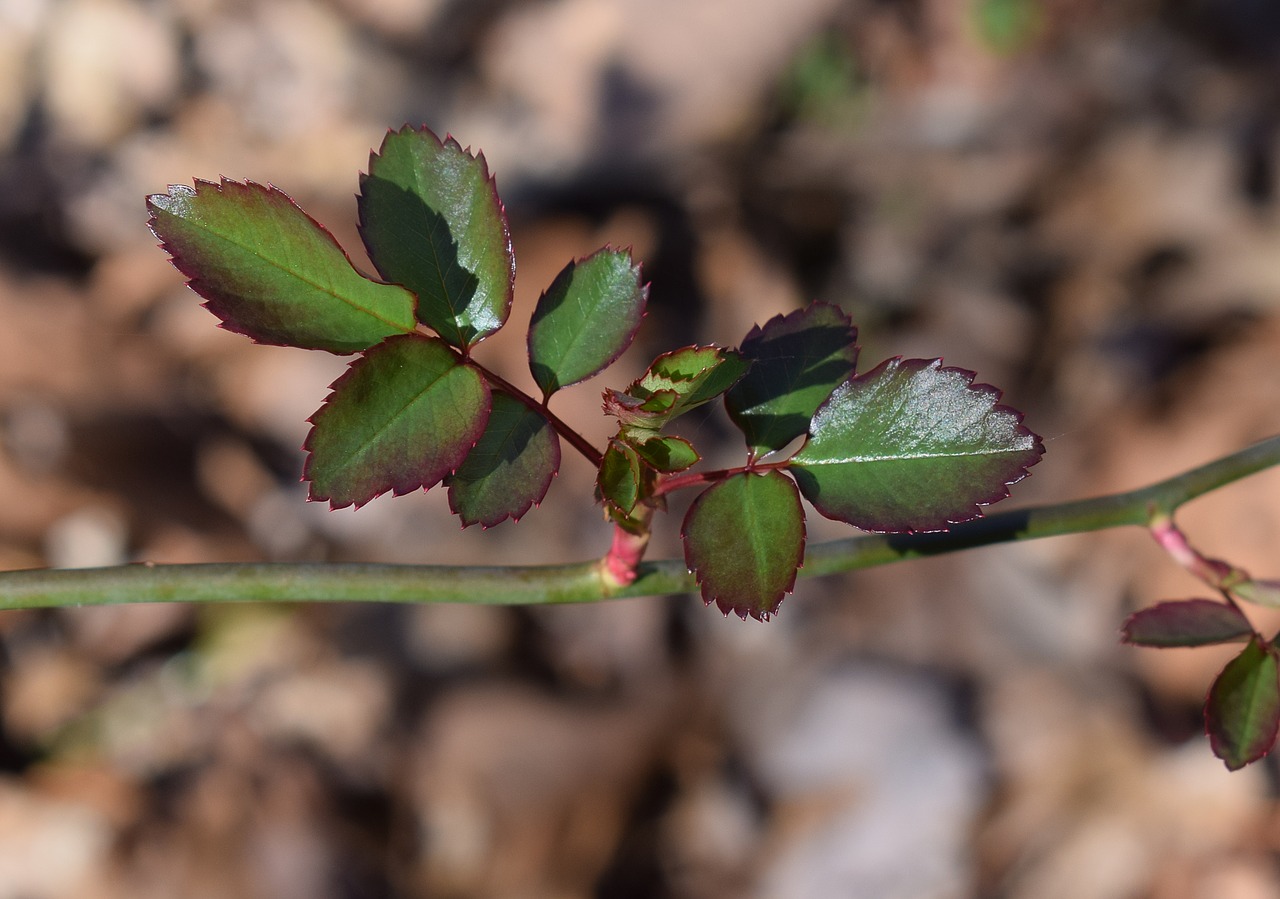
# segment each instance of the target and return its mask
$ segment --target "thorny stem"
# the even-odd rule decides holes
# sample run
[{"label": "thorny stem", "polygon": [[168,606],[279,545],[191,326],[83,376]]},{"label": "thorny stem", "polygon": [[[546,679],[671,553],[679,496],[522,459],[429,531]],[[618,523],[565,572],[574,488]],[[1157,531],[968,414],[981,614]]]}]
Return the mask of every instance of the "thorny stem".
[{"label": "thorny stem", "polygon": [[[452,602],[476,604],[547,604],[591,602],[613,597],[662,595],[695,591],[695,581],[680,559],[640,563],[634,582],[624,587],[603,576],[600,559],[575,564],[507,567],[425,566],[331,563],[278,563],[163,565],[140,564],[98,569],[13,571],[0,574],[0,609],[152,602],[291,601],[369,601],[415,603]],[[1130,525],[1148,527],[1194,498],[1280,463],[1279,435],[1182,474],[1138,490],[1096,498],[1010,511],[956,526],[944,533],[909,535],[865,535],[809,546],[801,576],[819,576],[977,547]]]}]

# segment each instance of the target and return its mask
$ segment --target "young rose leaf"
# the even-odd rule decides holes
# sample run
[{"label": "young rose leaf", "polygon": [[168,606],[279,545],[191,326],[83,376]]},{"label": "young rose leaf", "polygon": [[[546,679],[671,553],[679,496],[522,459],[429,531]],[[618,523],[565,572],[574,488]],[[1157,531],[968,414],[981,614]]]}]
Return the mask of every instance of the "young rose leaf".
[{"label": "young rose leaf", "polygon": [[1127,619],[1122,628],[1123,641],[1130,644],[1149,647],[1188,647],[1240,641],[1250,638],[1255,633],[1248,619],[1235,608],[1222,602],[1206,599],[1163,602],[1136,612]]},{"label": "young rose leaf", "polygon": [[334,384],[327,402],[311,417],[313,427],[304,447],[309,453],[304,470],[312,500],[328,500],[333,507],[360,506],[388,490],[399,496],[418,488],[428,489],[456,469],[483,433],[490,412],[490,391],[484,379],[441,340],[412,334],[390,338],[358,358]]},{"label": "young rose leaf", "polygon": [[359,197],[360,231],[373,263],[384,278],[407,287],[419,297],[418,318],[454,347],[467,348],[502,327],[510,311],[515,270],[507,219],[483,155],[471,155],[450,138],[443,142],[427,129],[404,128],[387,134],[379,151],[371,155],[369,173],[361,176]]},{"label": "young rose leaf", "polygon": [[260,343],[351,353],[363,350],[392,335],[415,330],[415,298],[404,287],[372,281],[359,273],[331,234],[275,187],[222,179],[220,183],[196,180],[194,188],[171,184],[168,193],[148,196],[149,227],[208,308],[229,330],[246,335]]},{"label": "young rose leaf", "polygon": [[616,415],[626,426],[641,429],[658,430],[675,418],[719,396],[742,377],[748,366],[747,361],[737,352],[714,346],[690,346],[664,354],[656,358],[644,375],[628,387],[625,392],[606,391],[604,405],[607,414]]},{"label": "young rose leaf", "polygon": [[1236,770],[1265,756],[1274,745],[1280,725],[1280,679],[1275,651],[1255,638],[1251,640],[1241,653],[1228,663],[1212,685],[1205,706],[1206,728],[1214,754],[1224,762],[1229,770]]},{"label": "young rose leaf", "polygon": [[531,371],[545,398],[561,388],[590,378],[611,364],[631,343],[642,318],[648,291],[640,282],[640,265],[633,264],[630,251],[606,248],[592,255],[568,264],[539,299],[528,333],[528,348]]},{"label": "young rose leaf", "polygon": [[1257,579],[1248,579],[1230,587],[1231,594],[1238,599],[1255,604],[1270,607],[1280,607],[1280,581]]},{"label": "young rose leaf", "polygon": [[504,392],[494,390],[488,424],[478,442],[455,473],[447,478],[450,507],[466,526],[477,523],[488,528],[508,518],[517,520],[533,505],[541,501],[558,469],[560,461],[560,444],[553,427],[545,417]]},{"label": "young rose leaf", "polygon": [[980,507],[1008,496],[1007,486],[1023,478],[1044,452],[1039,437],[1023,426],[1020,412],[998,404],[1000,392],[989,385],[973,384],[973,372],[941,366],[941,360],[893,359],[839,386],[813,416],[807,441],[788,463],[805,497],[824,515],[870,531],[889,532],[937,531],[981,515]]},{"label": "young rose leaf", "polygon": [[784,596],[792,590],[797,570],[802,565],[805,535],[803,511],[795,483],[775,470],[763,473],[745,472],[735,474],[713,485],[696,498],[686,514],[682,529],[686,563],[700,583],[704,603],[715,601],[720,611],[765,621],[776,612]]},{"label": "young rose leaf", "polygon": [[654,436],[640,442],[631,444],[641,458],[657,471],[663,473],[673,473],[683,471],[691,467],[699,461],[700,456],[688,441],[676,436]]},{"label": "young rose leaf", "polygon": [[615,439],[610,442],[603,455],[597,479],[597,486],[601,499],[625,515],[630,515],[638,502],[642,484],[643,470],[637,452],[624,442]]},{"label": "young rose leaf", "polygon": [[785,316],[780,315],[749,331],[739,350],[751,365],[745,375],[725,393],[725,404],[732,421],[744,432],[753,457],[777,451],[806,432],[813,414],[836,387],[853,375],[858,353],[857,332],[848,317],[835,305],[816,303]]}]

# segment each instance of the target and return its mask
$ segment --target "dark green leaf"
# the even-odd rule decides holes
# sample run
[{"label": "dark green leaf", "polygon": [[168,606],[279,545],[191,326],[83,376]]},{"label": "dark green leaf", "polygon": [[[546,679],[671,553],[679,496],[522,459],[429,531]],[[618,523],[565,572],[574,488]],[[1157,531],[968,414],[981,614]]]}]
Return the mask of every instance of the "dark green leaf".
[{"label": "dark green leaf", "polygon": [[856,328],[838,307],[821,302],[785,316],[780,315],[750,331],[739,350],[750,363],[749,371],[727,391],[724,402],[731,418],[743,432],[754,457],[777,451],[806,432],[813,414],[836,387],[853,375],[858,353]]},{"label": "dark green leaf", "polygon": [[311,482],[311,500],[328,500],[334,508],[363,504],[389,490],[398,496],[419,488],[428,489],[458,467],[484,431],[490,408],[490,391],[484,379],[441,340],[414,335],[390,338],[357,359],[333,386],[329,399],[312,417],[313,427],[304,447],[309,451],[304,477]]},{"label": "dark green leaf", "polygon": [[1238,656],[1228,663],[1215,681],[1209,693],[1205,709],[1206,727],[1214,754],[1224,762],[1229,770],[1236,770],[1265,756],[1274,745],[1280,724],[1280,682],[1275,651],[1253,638]]},{"label": "dark green leaf", "polygon": [[1249,621],[1235,608],[1222,602],[1206,599],[1162,602],[1134,613],[1126,621],[1122,629],[1124,643],[1149,647],[1187,647],[1241,641],[1250,638],[1254,631]]},{"label": "dark green leaf", "polygon": [[466,526],[477,523],[489,528],[508,518],[518,520],[531,506],[541,501],[558,469],[560,458],[559,440],[550,422],[543,416],[504,392],[493,391],[492,406],[485,432],[453,476],[448,477],[450,506]]},{"label": "dark green leaf", "polygon": [[686,470],[698,462],[701,457],[688,441],[674,436],[654,436],[632,445],[641,458],[657,471],[663,473],[673,473]]},{"label": "dark green leaf", "polygon": [[803,562],[805,533],[803,512],[794,482],[775,470],[763,473],[747,472],[736,473],[713,485],[696,498],[687,513],[682,527],[686,563],[700,582],[704,603],[715,601],[720,611],[765,620],[776,612],[784,596],[792,590],[797,571]]},{"label": "dark green leaf", "polygon": [[605,248],[588,257],[569,263],[539,300],[530,325],[528,343],[531,371],[545,398],[561,388],[588,379],[610,365],[630,344],[643,316],[648,289],[640,284],[640,266],[633,264],[630,251]]},{"label": "dark green leaf", "polygon": [[973,372],[942,367],[940,360],[902,360],[894,358],[838,387],[812,418],[809,438],[789,464],[805,497],[824,515],[875,532],[937,531],[981,515],[980,506],[1008,496],[1007,485],[1020,480],[1044,453],[1040,439],[1023,425],[1020,412],[998,404],[1000,392],[987,385],[973,385]]},{"label": "dark green leaf", "polygon": [[389,132],[379,152],[371,155],[369,174],[362,176],[359,203],[361,233],[372,261],[384,278],[406,286],[419,297],[418,318],[454,347],[469,347],[503,326],[510,309],[514,279],[514,261],[506,217],[482,154],[473,156],[450,138],[442,142],[430,130],[405,127],[398,132]]},{"label": "dark green leaf", "polygon": [[643,471],[638,455],[632,447],[616,439],[611,441],[604,453],[597,479],[597,487],[602,499],[625,515],[630,515],[638,502],[642,484]]},{"label": "dark green leaf", "polygon": [[389,336],[415,330],[414,297],[402,287],[375,282],[358,273],[332,235],[274,187],[223,179],[219,184],[197,180],[194,188],[172,184],[168,193],[148,196],[149,226],[191,286],[228,329],[263,343],[350,353],[366,349]]}]

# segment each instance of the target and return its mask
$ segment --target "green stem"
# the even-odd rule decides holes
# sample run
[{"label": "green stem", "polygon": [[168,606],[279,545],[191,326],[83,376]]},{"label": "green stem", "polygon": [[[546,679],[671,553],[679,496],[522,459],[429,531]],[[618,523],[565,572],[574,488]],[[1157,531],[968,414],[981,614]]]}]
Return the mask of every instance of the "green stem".
[{"label": "green stem", "polygon": [[[659,595],[694,591],[694,580],[680,560],[640,563],[637,580],[622,587],[604,575],[600,560],[567,565],[492,567],[264,563],[179,565],[134,565],[97,569],[11,571],[0,573],[0,609],[152,602],[290,601],[376,601],[414,603],[455,602],[498,605],[590,602],[612,597]],[[989,545],[1132,525],[1145,527],[1194,498],[1280,463],[1279,435],[1188,472],[1138,490],[1086,500],[1014,510],[959,525],[944,533],[907,535],[865,535],[809,546],[801,576],[818,576]]]}]

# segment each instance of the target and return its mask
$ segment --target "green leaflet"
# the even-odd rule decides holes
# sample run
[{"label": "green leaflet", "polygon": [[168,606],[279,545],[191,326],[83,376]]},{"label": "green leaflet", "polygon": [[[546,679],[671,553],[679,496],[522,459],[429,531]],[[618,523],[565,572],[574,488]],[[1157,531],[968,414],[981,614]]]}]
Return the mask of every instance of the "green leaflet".
[{"label": "green leaflet", "polygon": [[385,279],[408,287],[418,296],[418,318],[454,347],[468,348],[503,326],[510,311],[515,269],[507,220],[483,155],[472,156],[450,138],[442,142],[430,130],[406,128],[388,133],[379,152],[371,155],[369,173],[360,178],[361,193],[358,199],[361,233],[372,261]]},{"label": "green leaflet", "polygon": [[1274,744],[1280,724],[1280,674],[1277,667],[1276,651],[1268,644],[1264,644],[1254,638],[1223,670],[1215,681],[1208,695],[1205,712],[1206,727],[1213,752],[1224,762],[1229,770],[1236,770],[1266,755]]},{"label": "green leaflet", "polygon": [[357,359],[333,386],[331,396],[312,417],[313,427],[305,446],[309,453],[303,476],[311,482],[311,500],[328,500],[334,508],[363,504],[388,490],[397,495],[432,486],[457,468],[483,433],[489,414],[490,392],[483,378],[440,339],[408,335],[389,339]]},{"label": "green leaflet", "polygon": [[569,263],[538,301],[528,333],[528,349],[532,374],[546,398],[561,388],[588,379],[606,368],[630,345],[643,316],[648,289],[640,284],[640,267],[633,263],[629,251],[605,248],[588,257]]},{"label": "green leaflet", "polygon": [[1020,480],[1044,452],[1038,437],[1022,425],[1020,413],[998,404],[999,392],[986,385],[973,385],[973,372],[941,366],[940,360],[903,360],[894,358],[838,387],[812,418],[809,438],[788,464],[803,494],[823,515],[867,530],[884,532],[935,531],[980,515],[980,507],[1007,496],[1007,485]]},{"label": "green leaflet", "polygon": [[456,473],[448,478],[450,507],[466,526],[473,524],[490,527],[508,518],[518,519],[544,496],[560,464],[560,443],[552,425],[545,417],[503,391],[493,391],[492,407],[484,433]]},{"label": "green leaflet", "polygon": [[725,405],[732,421],[743,431],[754,457],[777,451],[805,433],[816,410],[837,386],[853,375],[858,353],[856,328],[838,307],[821,302],[785,316],[780,315],[749,331],[739,350],[751,366],[743,377],[726,392]]},{"label": "green leaflet", "polygon": [[414,296],[402,287],[372,281],[359,273],[329,232],[303,212],[287,195],[273,187],[224,179],[219,183],[197,180],[194,188],[172,184],[168,193],[148,196],[149,226],[194,289],[226,328],[262,343],[349,353],[367,349],[390,335],[414,331]]},{"label": "green leaflet", "polygon": [[805,533],[803,511],[794,482],[775,470],[761,474],[750,472],[737,473],[711,486],[694,501],[684,519],[683,530],[686,563],[698,578],[705,603],[715,602],[722,612],[765,620],[775,614],[784,596],[793,588],[795,577],[803,559]]}]

